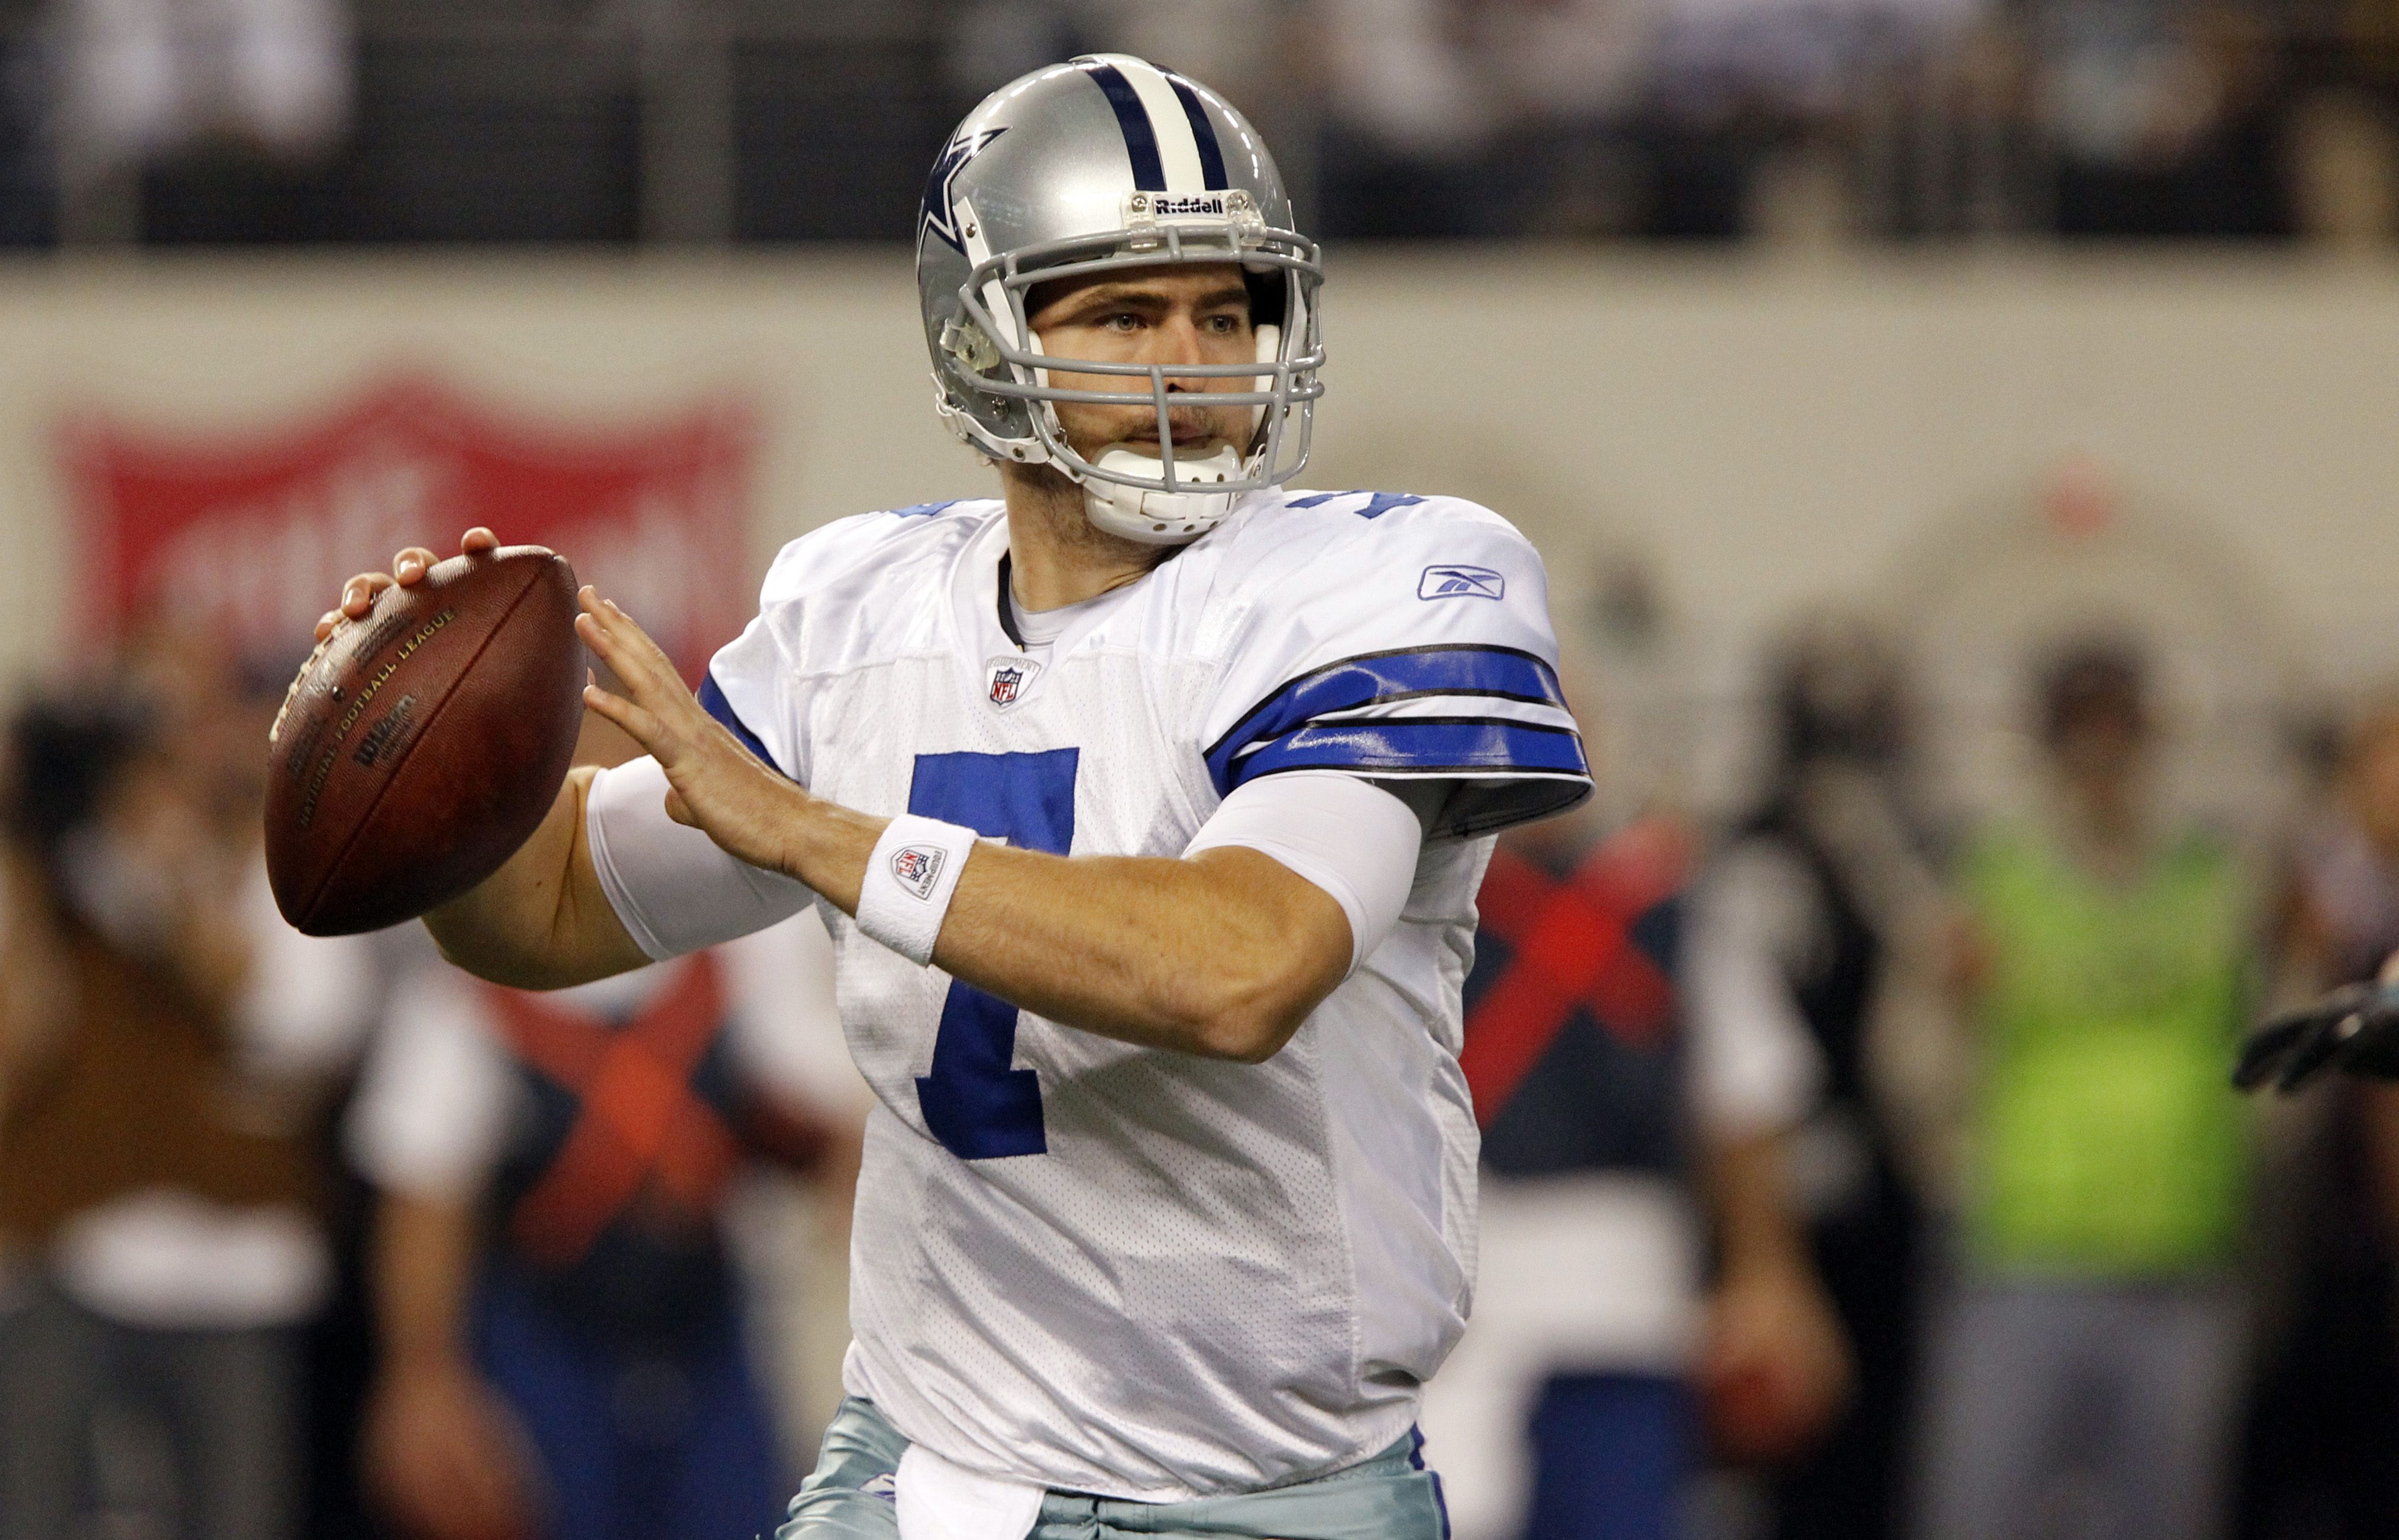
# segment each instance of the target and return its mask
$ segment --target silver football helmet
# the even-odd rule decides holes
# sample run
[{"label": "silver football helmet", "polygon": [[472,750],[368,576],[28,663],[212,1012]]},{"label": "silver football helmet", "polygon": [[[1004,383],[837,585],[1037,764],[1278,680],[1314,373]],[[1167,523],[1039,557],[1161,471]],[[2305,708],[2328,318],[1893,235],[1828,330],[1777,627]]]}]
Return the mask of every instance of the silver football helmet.
[{"label": "silver football helmet", "polygon": [[[1089,516],[1099,528],[1145,544],[1183,544],[1216,526],[1241,493],[1282,483],[1299,472],[1308,453],[1322,356],[1316,296],[1322,277],[1318,247],[1294,230],[1290,202],[1267,148],[1245,118],[1211,89],[1129,55],[1094,55],[1035,72],[993,93],[965,119],[934,166],[925,192],[916,245],[920,303],[941,417],[966,441],[996,460],[1051,466],[1084,488]],[[1157,365],[1062,358],[1048,354],[1027,323],[1026,292],[1037,284],[1171,264],[1238,262],[1252,293],[1257,364]],[[1245,376],[1259,389],[1209,393],[1209,404],[1251,407],[1256,424],[1248,445],[1178,462],[1166,421],[1172,380]],[[1160,416],[1157,457],[1118,445],[1090,461],[1064,441],[1054,408],[1059,401],[1120,404],[1146,396]],[[1050,384],[1050,369],[1141,381],[1122,391],[1068,390]]]}]

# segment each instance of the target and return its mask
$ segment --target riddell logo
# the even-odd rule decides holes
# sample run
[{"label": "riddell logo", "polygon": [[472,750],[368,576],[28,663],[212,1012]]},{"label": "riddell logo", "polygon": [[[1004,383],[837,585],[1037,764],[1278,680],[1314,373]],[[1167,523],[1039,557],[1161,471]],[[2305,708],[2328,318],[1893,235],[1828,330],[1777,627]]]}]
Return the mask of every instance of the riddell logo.
[{"label": "riddell logo", "polygon": [[893,854],[890,864],[892,874],[903,888],[918,900],[928,900],[944,860],[944,853],[937,847],[904,846]]},{"label": "riddell logo", "polygon": [[1227,200],[1221,193],[1197,196],[1176,196],[1154,195],[1151,201],[1152,212],[1159,217],[1199,216],[1225,217],[1227,213]]}]

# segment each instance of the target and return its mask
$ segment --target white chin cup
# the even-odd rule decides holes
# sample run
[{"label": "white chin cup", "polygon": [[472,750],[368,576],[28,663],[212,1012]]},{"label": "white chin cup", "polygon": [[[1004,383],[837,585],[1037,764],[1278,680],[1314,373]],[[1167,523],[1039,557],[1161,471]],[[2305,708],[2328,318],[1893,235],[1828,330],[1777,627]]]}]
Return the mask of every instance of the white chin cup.
[{"label": "white chin cup", "polygon": [[[1236,499],[1232,493],[1171,492],[1088,477],[1083,480],[1087,515],[1096,528],[1138,543],[1161,546],[1185,544],[1211,531],[1229,514]],[[1228,481],[1242,474],[1242,458],[1228,444],[1202,460],[1186,461],[1178,456],[1173,469],[1177,484],[1202,485]],[[1094,465],[1100,471],[1160,480],[1164,473],[1161,460],[1120,446],[1106,451]]]}]

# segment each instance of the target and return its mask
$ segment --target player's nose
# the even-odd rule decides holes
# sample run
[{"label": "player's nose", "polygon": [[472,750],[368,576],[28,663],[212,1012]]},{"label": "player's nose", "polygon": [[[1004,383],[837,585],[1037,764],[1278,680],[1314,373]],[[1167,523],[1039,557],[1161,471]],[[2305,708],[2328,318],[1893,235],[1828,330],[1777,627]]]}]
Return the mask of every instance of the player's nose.
[{"label": "player's nose", "polygon": [[1196,317],[1188,312],[1176,311],[1150,330],[1148,335],[1150,358],[1145,361],[1159,364],[1202,364],[1208,361],[1205,340]]}]

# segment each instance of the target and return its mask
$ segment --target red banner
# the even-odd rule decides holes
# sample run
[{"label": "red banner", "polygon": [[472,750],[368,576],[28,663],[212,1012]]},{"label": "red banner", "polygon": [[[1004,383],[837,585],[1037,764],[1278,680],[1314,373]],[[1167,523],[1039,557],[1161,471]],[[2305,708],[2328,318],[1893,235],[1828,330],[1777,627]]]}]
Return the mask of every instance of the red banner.
[{"label": "red banner", "polygon": [[715,400],[676,414],[597,428],[535,426],[495,412],[435,383],[411,376],[389,381],[346,408],[294,426],[207,438],[172,434],[89,413],[70,421],[61,436],[65,480],[83,537],[81,615],[88,639],[104,642],[147,614],[231,638],[248,661],[268,671],[297,663],[314,624],[351,573],[385,569],[397,548],[419,543],[449,555],[465,527],[489,524],[506,543],[549,545],[653,632],[694,680],[713,649],[735,634],[755,606],[746,529],[755,437],[752,413],[739,400]]}]

